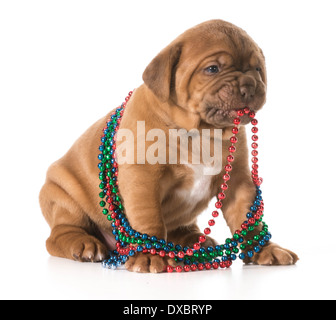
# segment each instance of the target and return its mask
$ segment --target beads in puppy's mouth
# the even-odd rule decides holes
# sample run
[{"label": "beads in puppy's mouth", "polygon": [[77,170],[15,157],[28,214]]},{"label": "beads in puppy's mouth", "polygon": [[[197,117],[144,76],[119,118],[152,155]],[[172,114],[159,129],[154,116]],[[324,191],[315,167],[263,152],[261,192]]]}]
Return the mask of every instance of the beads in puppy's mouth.
[{"label": "beads in puppy's mouth", "polygon": [[[255,113],[246,107],[237,111],[237,115],[233,121],[232,135],[230,139],[231,144],[228,149],[227,163],[224,168],[223,182],[220,186],[221,190],[218,194],[214,210],[203,233],[191,247],[175,244],[164,239],[159,239],[155,236],[141,233],[133,229],[125,216],[118,185],[118,165],[115,157],[116,143],[116,136],[126,105],[132,94],[131,91],[123,103],[112,113],[105,126],[101,138],[100,153],[97,158],[101,161],[98,165],[101,192],[99,194],[100,200],[99,205],[103,208],[102,212],[111,223],[113,234],[117,242],[116,250],[110,252],[110,258],[102,262],[104,268],[115,269],[124,264],[129,258],[139,253],[143,254],[158,255],[163,258],[168,257],[180,264],[174,267],[169,265],[165,268],[167,272],[177,272],[228,268],[237,257],[241,259],[250,258],[259,253],[271,237],[267,226],[263,221],[264,204],[260,187],[262,180],[258,174],[258,146],[257,142],[258,122],[255,118]],[[227,239],[224,244],[206,247],[202,246],[211,232],[211,228],[216,224],[215,220],[219,215],[218,211],[222,206],[225,199],[231,172],[233,168],[234,157],[241,118],[247,114],[252,120],[252,166],[251,175],[256,188],[256,195],[244,222],[239,230],[236,230],[232,237]],[[256,227],[262,228],[258,233],[254,233]],[[254,235],[249,236],[253,232]]]}]

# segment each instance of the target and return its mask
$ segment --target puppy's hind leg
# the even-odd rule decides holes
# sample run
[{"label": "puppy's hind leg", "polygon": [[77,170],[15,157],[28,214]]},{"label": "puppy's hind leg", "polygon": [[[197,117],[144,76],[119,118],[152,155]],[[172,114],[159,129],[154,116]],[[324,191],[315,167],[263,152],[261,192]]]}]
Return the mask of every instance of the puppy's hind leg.
[{"label": "puppy's hind leg", "polygon": [[108,251],[103,243],[94,236],[95,232],[95,226],[75,201],[62,189],[57,185],[49,181],[43,187],[40,194],[40,202],[43,214],[51,228],[51,233],[46,242],[46,246],[48,251],[51,255],[84,262],[90,261],[95,262],[105,259],[108,255]]},{"label": "puppy's hind leg", "polygon": [[58,225],[51,230],[51,234],[46,243],[47,250],[51,255],[71,259],[83,262],[96,262],[104,260],[108,256],[108,252],[105,246],[95,237],[87,233],[83,228],[69,225]]}]

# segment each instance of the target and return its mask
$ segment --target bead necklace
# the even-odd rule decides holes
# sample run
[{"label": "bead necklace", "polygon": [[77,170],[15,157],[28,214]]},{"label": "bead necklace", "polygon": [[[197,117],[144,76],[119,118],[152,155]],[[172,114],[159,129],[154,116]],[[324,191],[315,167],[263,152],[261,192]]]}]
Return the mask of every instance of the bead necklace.
[{"label": "bead necklace", "polygon": [[[260,187],[262,180],[258,174],[257,142],[258,122],[255,118],[255,113],[246,107],[237,111],[237,116],[233,121],[232,135],[230,139],[231,144],[228,149],[229,153],[221,187],[222,192],[217,195],[216,209],[212,213],[212,218],[208,221],[208,225],[196,243],[189,247],[159,239],[154,235],[150,235],[138,232],[131,227],[125,215],[118,186],[118,165],[116,159],[116,136],[126,105],[132,94],[131,91],[123,103],[113,112],[108,120],[101,137],[100,153],[97,159],[101,161],[98,165],[101,192],[98,194],[101,199],[99,204],[103,213],[111,223],[112,231],[116,241],[116,250],[110,252],[110,258],[102,262],[103,266],[110,269],[116,269],[137,253],[157,255],[163,258],[167,256],[179,263],[176,267],[168,265],[166,268],[167,272],[174,272],[204,270],[223,268],[229,268],[234,260],[249,258],[260,252],[262,248],[271,238],[268,227],[263,220],[264,204]],[[246,215],[247,220],[243,222],[240,229],[235,231],[232,238],[227,238],[224,244],[206,247],[201,246],[206,240],[206,236],[211,233],[211,227],[215,225],[215,220],[219,215],[218,209],[222,207],[223,201],[226,197],[225,193],[228,188],[228,183],[236,149],[235,145],[238,140],[236,136],[239,130],[240,118],[246,114],[251,118],[252,128],[252,166],[251,175],[256,188],[256,195],[250,210]],[[261,225],[261,232],[250,237],[251,232]]]}]

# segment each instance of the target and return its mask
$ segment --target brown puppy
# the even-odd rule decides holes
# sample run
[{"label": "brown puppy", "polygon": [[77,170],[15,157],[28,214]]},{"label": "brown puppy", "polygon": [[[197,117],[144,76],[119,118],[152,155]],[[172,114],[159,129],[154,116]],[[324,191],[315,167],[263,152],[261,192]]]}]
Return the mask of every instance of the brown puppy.
[{"label": "brown puppy", "polygon": [[[234,110],[247,106],[256,112],[265,104],[266,86],[266,73],[264,57],[260,48],[243,30],[229,23],[219,20],[213,20],[199,25],[185,32],[159,53],[148,66],[143,74],[144,84],[137,89],[128,103],[119,129],[129,129],[135,139],[126,142],[134,149],[135,159],[119,165],[119,187],[128,220],[135,230],[185,245],[193,245],[201,233],[196,223],[196,218],[207,206],[210,200],[219,193],[222,180],[224,161],[219,171],[202,159],[199,164],[192,163],[192,157],[197,152],[187,145],[187,163],[183,163],[178,155],[177,161],[169,164],[169,157],[172,147],[167,144],[171,129],[207,129],[210,134],[210,148],[214,153],[216,140],[220,140],[222,160],[227,158]],[[110,224],[102,214],[96,197],[100,191],[97,165],[99,161],[97,157],[101,134],[108,117],[104,117],[87,130],[75,143],[65,156],[53,164],[48,171],[46,182],[41,191],[40,200],[42,211],[51,228],[51,234],[47,242],[47,250],[52,255],[83,261],[99,261],[107,257],[107,248],[114,247]],[[248,162],[248,151],[244,126],[240,126],[238,137],[237,150],[227,194],[222,210],[231,232],[239,229],[255,196],[255,188],[252,182]],[[254,256],[252,262],[258,264],[294,264],[298,258],[294,253],[270,242],[259,254]],[[126,268],[131,271],[144,272],[162,272],[166,263],[161,257],[138,254],[127,261]],[[143,139],[152,128],[164,133],[166,140],[155,141],[157,149],[164,150],[155,163],[143,156],[155,142]],[[144,121],[145,127],[141,135],[138,131],[138,121]],[[179,152],[182,147],[181,140],[177,139],[175,146]],[[204,169],[213,170],[214,175],[204,174]],[[215,136],[215,129],[222,129],[220,137]],[[249,122],[248,116],[243,116],[242,125]],[[210,237],[204,246],[216,243]]]}]

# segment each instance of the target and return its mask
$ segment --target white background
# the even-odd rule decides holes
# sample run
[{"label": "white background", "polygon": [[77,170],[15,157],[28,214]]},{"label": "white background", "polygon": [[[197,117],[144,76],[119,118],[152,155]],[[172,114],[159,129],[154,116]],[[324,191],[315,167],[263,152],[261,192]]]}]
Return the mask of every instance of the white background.
[{"label": "white background", "polygon": [[[252,299],[336,299],[335,254],[335,119],[336,115],[335,88],[335,11],[332,1],[222,1],[211,0],[129,1],[45,1],[0,1],[0,135],[1,149],[0,166],[0,299]],[[105,270],[98,264],[82,264],[49,256],[45,249],[45,241],[49,234],[49,229],[39,209],[38,194],[43,183],[48,166],[65,153],[79,135],[89,126],[123,101],[128,92],[142,83],[142,71],[158,52],[185,29],[212,18],[227,20],[245,29],[263,49],[268,67],[268,99],[264,108],[258,115],[260,126],[260,172],[264,180],[263,193],[266,206],[265,217],[273,234],[274,241],[296,252],[301,259],[296,266],[278,267],[243,266],[239,261],[228,270],[178,274],[135,274],[123,270],[115,271]],[[223,222],[215,226],[215,236],[219,241],[229,235],[227,228]],[[203,229],[213,205],[199,220]]]}]

